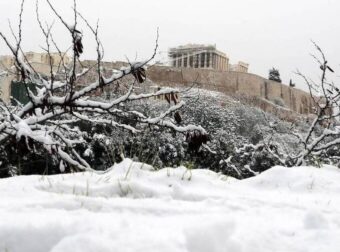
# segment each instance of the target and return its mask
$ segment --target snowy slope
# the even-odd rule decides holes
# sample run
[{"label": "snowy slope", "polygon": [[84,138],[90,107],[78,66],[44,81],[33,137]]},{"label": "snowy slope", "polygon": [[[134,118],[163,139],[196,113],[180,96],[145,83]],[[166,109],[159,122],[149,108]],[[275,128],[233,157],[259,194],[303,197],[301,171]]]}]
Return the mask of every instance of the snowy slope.
[{"label": "snowy slope", "polygon": [[0,251],[13,252],[44,252],[48,251],[59,252],[115,251],[180,252],[268,251],[335,251],[340,251],[340,170],[333,167],[325,167],[321,169],[310,167],[287,168],[275,167],[256,177],[240,181],[205,170],[195,170],[191,173],[184,168],[170,169],[152,171],[152,167],[131,161],[127,159],[104,174],[82,173],[44,177],[40,176],[18,177],[0,180]]}]

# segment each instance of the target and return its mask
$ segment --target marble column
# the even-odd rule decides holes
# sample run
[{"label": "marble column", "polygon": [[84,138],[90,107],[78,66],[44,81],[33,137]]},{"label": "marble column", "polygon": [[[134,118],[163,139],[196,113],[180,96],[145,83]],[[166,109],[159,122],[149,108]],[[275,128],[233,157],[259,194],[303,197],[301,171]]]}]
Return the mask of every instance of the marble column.
[{"label": "marble column", "polygon": [[201,66],[201,53],[198,54],[198,60],[197,58],[198,62],[198,68],[202,67]]},{"label": "marble column", "polygon": [[213,53],[211,53],[212,62],[212,66],[215,70],[216,68],[216,55]]},{"label": "marble column", "polygon": [[215,65],[215,69],[218,69],[218,56],[219,55],[215,54],[215,61],[214,59]]},{"label": "marble column", "polygon": [[224,69],[223,68],[223,59],[221,55],[220,57],[220,70]]}]

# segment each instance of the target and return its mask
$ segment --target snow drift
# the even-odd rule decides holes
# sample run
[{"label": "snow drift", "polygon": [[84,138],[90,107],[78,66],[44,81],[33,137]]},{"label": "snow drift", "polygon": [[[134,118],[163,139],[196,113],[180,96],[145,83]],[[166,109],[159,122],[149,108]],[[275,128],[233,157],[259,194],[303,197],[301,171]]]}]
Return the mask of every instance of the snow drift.
[{"label": "snow drift", "polygon": [[180,252],[268,251],[337,251],[340,246],[340,183],[340,169],[328,166],[319,169],[311,167],[299,167],[293,168],[275,167],[255,177],[241,181],[206,170],[188,170],[183,167],[174,169],[170,168],[154,171],[151,166],[126,159],[101,175],[89,172],[51,176],[36,176],[16,177],[0,180],[0,251],[13,252],[44,252],[48,251],[57,252],[117,251]]}]

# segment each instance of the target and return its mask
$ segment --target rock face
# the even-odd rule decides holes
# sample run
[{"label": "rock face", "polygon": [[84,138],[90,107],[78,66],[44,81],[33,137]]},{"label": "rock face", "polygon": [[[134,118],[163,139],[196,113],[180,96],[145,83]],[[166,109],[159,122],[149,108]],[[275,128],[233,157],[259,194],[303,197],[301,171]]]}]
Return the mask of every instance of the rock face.
[{"label": "rock face", "polygon": [[161,86],[190,86],[196,83],[201,88],[209,90],[218,91],[232,96],[236,96],[245,102],[277,115],[281,118],[291,120],[299,114],[303,114],[307,115],[313,112],[313,101],[309,93],[275,82],[253,74],[238,72],[227,72],[203,69],[174,68],[163,66],[153,66],[148,69],[147,76],[149,79]]}]

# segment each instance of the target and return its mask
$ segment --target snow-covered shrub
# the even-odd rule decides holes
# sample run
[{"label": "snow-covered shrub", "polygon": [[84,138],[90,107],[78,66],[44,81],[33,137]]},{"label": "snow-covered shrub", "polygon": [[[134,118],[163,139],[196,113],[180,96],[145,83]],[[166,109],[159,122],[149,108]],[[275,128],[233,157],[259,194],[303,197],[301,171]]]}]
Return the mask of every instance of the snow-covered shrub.
[{"label": "snow-covered shrub", "polygon": [[[182,135],[159,127],[146,129],[143,134],[125,136],[122,131],[119,138],[114,137],[118,142],[112,146],[123,146],[122,150],[123,156],[151,164],[157,167],[176,166],[186,163],[190,163],[197,168],[205,168],[221,172],[235,177],[244,178],[255,174],[269,168],[273,165],[281,164],[274,152],[269,151],[263,147],[265,142],[268,146],[270,141],[280,143],[280,149],[276,152],[287,151],[292,147],[295,139],[288,135],[290,125],[268,114],[264,114],[261,110],[244,105],[227,96],[202,90],[197,91],[192,90],[183,94],[182,98],[188,106],[180,110],[184,123],[201,124],[209,133],[209,141],[197,151],[191,151],[188,143]],[[141,111],[151,111],[155,113],[160,110],[164,110],[169,104],[158,100],[147,100],[135,106],[129,103],[130,109]],[[274,135],[270,126],[271,121],[276,121],[275,126],[283,133]],[[245,146],[253,146],[253,148],[245,148]],[[224,162],[229,159],[229,163]]]},{"label": "snow-covered shrub", "polygon": [[272,102],[277,105],[283,107],[285,107],[285,103],[283,99],[281,97],[277,97],[273,99],[272,98]]}]

